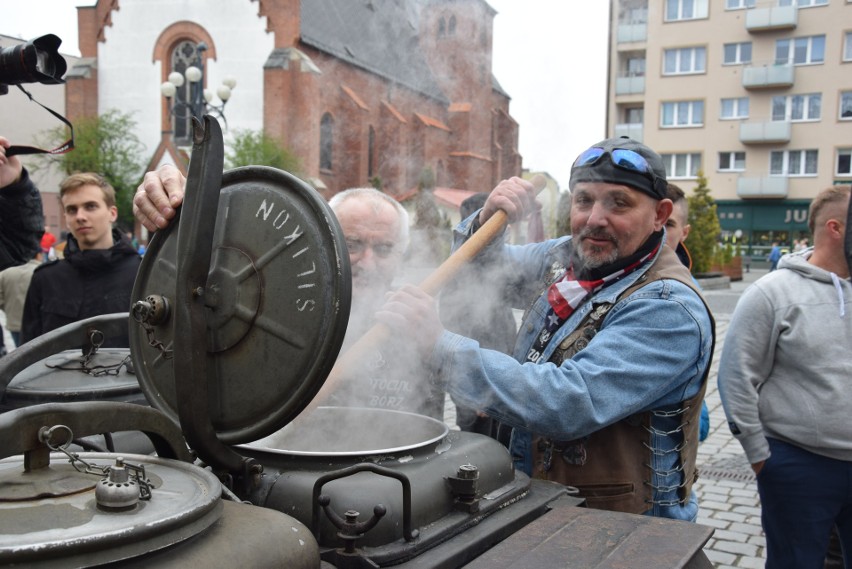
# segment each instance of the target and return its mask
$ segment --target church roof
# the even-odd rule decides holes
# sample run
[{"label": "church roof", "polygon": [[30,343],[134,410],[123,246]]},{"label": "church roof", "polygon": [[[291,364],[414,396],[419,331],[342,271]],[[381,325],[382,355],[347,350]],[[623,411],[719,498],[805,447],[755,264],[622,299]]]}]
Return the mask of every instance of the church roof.
[{"label": "church roof", "polygon": [[419,47],[418,3],[405,0],[301,0],[301,41],[321,51],[387,79],[449,104],[448,98],[440,88]]}]

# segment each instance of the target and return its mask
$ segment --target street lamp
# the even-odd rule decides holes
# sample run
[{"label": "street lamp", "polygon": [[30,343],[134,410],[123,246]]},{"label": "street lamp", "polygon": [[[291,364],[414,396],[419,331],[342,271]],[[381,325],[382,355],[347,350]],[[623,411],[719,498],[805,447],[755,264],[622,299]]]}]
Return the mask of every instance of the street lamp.
[{"label": "street lamp", "polygon": [[[183,73],[175,70],[170,73],[166,82],[162,83],[160,89],[163,96],[167,99],[169,113],[179,119],[186,121],[192,117],[197,117],[200,121],[204,114],[214,115],[222,119],[227,124],[224,114],[224,108],[236,85],[236,80],[231,77],[226,78],[216,91],[216,95],[222,102],[218,105],[214,103],[215,96],[212,89],[204,89],[205,64],[203,54],[207,49],[206,43],[200,42],[195,47],[195,55],[194,59],[197,64],[188,66]],[[180,97],[175,97],[179,88],[183,87],[187,82],[189,87],[185,100]]]}]

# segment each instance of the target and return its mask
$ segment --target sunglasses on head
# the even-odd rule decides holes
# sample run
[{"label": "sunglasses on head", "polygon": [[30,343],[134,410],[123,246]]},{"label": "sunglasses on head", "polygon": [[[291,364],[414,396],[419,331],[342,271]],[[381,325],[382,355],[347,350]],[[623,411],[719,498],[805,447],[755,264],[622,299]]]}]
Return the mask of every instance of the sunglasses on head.
[{"label": "sunglasses on head", "polygon": [[648,176],[657,191],[661,191],[665,194],[665,182],[657,176],[648,162],[643,156],[633,150],[625,149],[617,149],[609,150],[599,147],[591,147],[579,155],[574,164],[574,167],[594,165],[599,162],[602,156],[609,155],[612,163],[617,168],[628,171],[639,173]]}]

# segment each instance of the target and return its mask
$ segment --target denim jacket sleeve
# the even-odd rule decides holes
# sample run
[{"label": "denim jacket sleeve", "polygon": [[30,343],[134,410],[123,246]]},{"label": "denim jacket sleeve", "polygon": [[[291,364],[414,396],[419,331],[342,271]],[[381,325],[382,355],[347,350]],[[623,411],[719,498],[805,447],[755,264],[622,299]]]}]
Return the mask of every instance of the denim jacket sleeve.
[{"label": "denim jacket sleeve", "polygon": [[[481,349],[475,341],[447,332],[440,337],[431,357],[437,380],[459,402],[485,412],[503,422],[561,440],[572,440],[592,433],[607,425],[641,411],[676,404],[698,392],[705,366],[709,365],[712,342],[710,321],[703,304],[694,292],[680,282],[665,280],[649,284],[616,304],[608,313],[600,330],[586,348],[559,366],[546,361],[553,349],[570,331],[564,331],[553,340],[541,363],[521,362],[521,358]],[[531,311],[522,326],[515,355],[523,354],[541,328],[540,314]],[[562,328],[570,328],[571,319]]]}]

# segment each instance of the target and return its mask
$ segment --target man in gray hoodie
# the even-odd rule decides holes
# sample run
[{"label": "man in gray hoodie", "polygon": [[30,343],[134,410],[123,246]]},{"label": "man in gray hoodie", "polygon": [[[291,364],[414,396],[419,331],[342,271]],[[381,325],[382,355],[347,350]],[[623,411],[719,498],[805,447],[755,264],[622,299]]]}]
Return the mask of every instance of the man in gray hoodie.
[{"label": "man in gray hoodie", "polygon": [[769,273],[746,290],[737,305],[727,333],[718,374],[719,391],[731,431],[741,443],[756,474],[762,509],[762,522],[767,543],[767,569],[822,567],[832,527],[836,525],[846,557],[852,554],[852,422],[848,417],[852,399],[852,286],[844,252],[845,228],[850,197],[850,186],[834,186],[819,193],[810,205],[809,226],[814,238],[814,247],[782,257],[777,270]]}]

